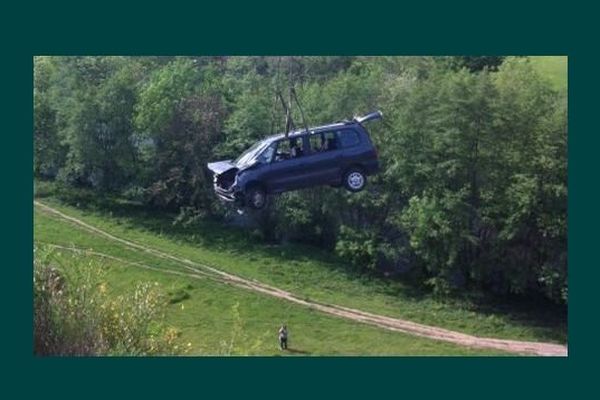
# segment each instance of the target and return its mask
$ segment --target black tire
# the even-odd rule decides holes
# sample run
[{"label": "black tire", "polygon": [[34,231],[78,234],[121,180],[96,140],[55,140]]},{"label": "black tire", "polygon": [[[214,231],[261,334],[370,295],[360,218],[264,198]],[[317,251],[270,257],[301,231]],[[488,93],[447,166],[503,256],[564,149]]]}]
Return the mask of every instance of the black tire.
[{"label": "black tire", "polygon": [[254,209],[258,210],[262,209],[266,206],[267,202],[267,195],[264,189],[260,186],[252,186],[246,193],[246,205]]},{"label": "black tire", "polygon": [[362,169],[357,167],[352,167],[348,169],[344,175],[343,180],[344,187],[351,192],[359,192],[363,190],[367,182],[367,178]]}]

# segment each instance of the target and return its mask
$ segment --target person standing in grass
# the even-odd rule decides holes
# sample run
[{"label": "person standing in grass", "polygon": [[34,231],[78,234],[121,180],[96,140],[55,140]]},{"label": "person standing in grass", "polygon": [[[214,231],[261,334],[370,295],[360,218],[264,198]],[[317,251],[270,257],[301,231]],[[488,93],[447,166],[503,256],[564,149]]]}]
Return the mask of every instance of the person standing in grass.
[{"label": "person standing in grass", "polygon": [[288,332],[287,327],[284,323],[280,328],[278,332],[279,343],[281,351],[282,350],[287,350]]}]

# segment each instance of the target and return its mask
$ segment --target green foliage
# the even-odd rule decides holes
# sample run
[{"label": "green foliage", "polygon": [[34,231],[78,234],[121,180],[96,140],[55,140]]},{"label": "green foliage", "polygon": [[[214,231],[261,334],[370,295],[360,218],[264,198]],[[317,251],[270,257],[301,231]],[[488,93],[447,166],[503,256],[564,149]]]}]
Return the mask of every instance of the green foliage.
[{"label": "green foliage", "polygon": [[[274,114],[274,108],[279,106],[276,101],[272,79],[261,75],[251,69],[250,71],[237,78],[230,78],[226,80],[227,92],[230,98],[230,103],[231,112],[228,116],[223,127],[223,139],[216,151],[216,155],[225,158],[235,158],[243,151],[249,147],[255,142],[267,135],[277,133],[276,124],[281,122],[281,115]],[[231,66],[232,72],[236,72],[236,66]]]},{"label": "green foliage", "polygon": [[466,68],[472,72],[480,71],[486,69],[493,70],[497,70],[503,62],[506,57],[502,56],[457,56],[455,57],[450,57],[449,64],[454,68],[458,69],[462,68]]},{"label": "green foliage", "polygon": [[342,225],[340,230],[339,238],[336,244],[336,252],[339,256],[348,260],[355,268],[374,268],[376,264],[376,250],[375,241],[371,232],[359,232],[349,227]]},{"label": "green foliage", "polygon": [[[379,67],[365,62],[358,62],[346,71],[338,73],[326,82],[313,82],[305,85],[300,92],[301,98],[305,113],[311,125],[327,123],[361,114],[379,108],[378,96],[383,84]],[[293,120],[302,121],[298,111]]]},{"label": "green foliage", "polygon": [[[272,285],[318,302],[331,303],[483,336],[566,342],[566,307],[553,306],[547,302],[488,302],[489,298],[464,291],[460,299],[436,299],[420,288],[394,279],[377,278],[350,267],[348,262],[313,246],[294,243],[266,243],[238,228],[204,218],[191,225],[173,224],[171,215],[117,199],[109,200],[94,197],[93,192],[66,197],[62,190],[53,196],[44,198],[43,202],[67,214],[119,237],[206,265]],[[283,303],[281,314],[275,314],[262,302],[242,295],[247,291],[215,285],[201,279],[193,282],[194,288],[188,288],[189,277],[169,277],[162,273],[144,270],[136,272],[136,268],[115,261],[109,271],[114,277],[110,284],[118,293],[129,291],[136,281],[157,280],[166,291],[173,292],[183,289],[190,294],[190,299],[170,305],[165,317],[170,325],[187,327],[181,337],[184,342],[191,341],[195,349],[210,343],[210,349],[219,348],[220,341],[229,337],[231,331],[230,308],[239,298],[241,315],[255,338],[261,335],[264,326],[288,322],[296,333],[295,323],[285,313],[287,303]],[[133,251],[123,244],[75,227],[69,222],[35,208],[35,240],[92,249],[124,259],[158,267],[189,272],[185,265],[144,252]],[[321,335],[317,340],[321,351],[332,352]],[[307,328],[312,323],[308,320],[303,323],[303,336],[309,334]],[[385,250],[397,254],[401,252],[400,245]],[[299,342],[301,335],[294,334],[293,344]],[[270,348],[275,349],[274,342],[266,341]],[[369,339],[367,348],[374,344]],[[190,308],[195,303],[195,312]]]},{"label": "green foliage", "polygon": [[92,186],[104,190],[114,190],[119,188],[135,175],[135,149],[131,139],[133,132],[132,118],[133,108],[136,101],[136,83],[138,72],[136,64],[119,57],[66,57],[57,59],[58,66],[52,91],[53,105],[56,109],[61,141],[68,149],[66,161],[59,174],[59,179],[71,184]]},{"label": "green foliage", "polygon": [[137,104],[135,121],[144,145],[143,152],[145,168],[149,176],[148,199],[152,204],[163,207],[193,206],[200,209],[210,210],[212,198],[210,177],[205,170],[206,162],[211,159],[213,146],[218,142],[224,115],[224,108],[218,81],[215,76],[215,71],[209,66],[200,70],[192,60],[181,59],[169,63],[153,74],[141,90],[139,103]]},{"label": "green foliage", "polygon": [[466,246],[478,243],[477,239],[471,236],[467,225],[468,221],[468,205],[466,201],[466,190],[456,192],[447,191],[440,195],[436,195],[426,192],[420,197],[414,197],[410,199],[408,207],[403,215],[404,225],[410,236],[410,245],[423,264],[429,278],[426,282],[433,288],[436,293],[447,294],[451,289],[463,285],[465,278],[464,271],[468,266],[462,263],[460,257]]},{"label": "green foliage", "polygon": [[[489,288],[497,292],[525,293],[540,289],[556,301],[564,301],[564,296],[559,295],[566,280],[557,286],[560,277],[566,276],[566,173],[566,108],[562,97],[553,92],[533,70],[526,59],[508,59],[496,74],[437,71],[421,83],[403,79],[400,85],[392,86],[388,95],[393,99],[397,98],[396,90],[409,99],[399,102],[401,109],[391,115],[397,135],[390,139],[391,145],[398,152],[392,155],[384,152],[383,156],[393,158],[384,176],[397,184],[405,195],[400,198],[400,218],[390,219],[409,233],[411,246],[423,271],[430,277],[427,281],[438,291],[447,291],[470,283]],[[548,269],[547,262],[555,269],[554,279],[546,279],[540,271]],[[541,221],[551,221],[553,236],[541,226]],[[411,198],[405,209],[402,197]],[[552,288],[544,289],[552,281]]]},{"label": "green foliage", "polygon": [[52,178],[56,176],[60,168],[64,165],[67,149],[61,143],[58,130],[56,110],[51,100],[52,79],[56,66],[51,57],[34,57],[34,91],[33,95],[34,101],[34,175],[40,177]]},{"label": "green foliage", "polygon": [[247,332],[246,323],[242,317],[240,311],[240,306],[239,302],[235,302],[231,308],[231,313],[233,321],[230,337],[221,341],[219,354],[224,356],[241,355],[246,355],[255,354],[263,345],[269,335],[268,330],[258,337],[250,337]]},{"label": "green foliage", "polygon": [[83,254],[74,254],[67,258],[56,257],[49,248],[35,248],[34,254],[34,352],[39,355],[142,355],[178,353],[178,347],[175,342],[178,335],[176,329],[165,326],[162,322],[162,311],[165,301],[157,285],[152,283],[139,283],[128,293],[116,296],[110,295],[103,271],[94,261]]},{"label": "green foliage", "polygon": [[[190,225],[211,216],[231,215],[214,196],[210,174],[204,168],[208,161],[233,158],[257,139],[284,130],[284,116],[276,93],[294,84],[310,126],[331,122],[375,109],[382,109],[386,119],[368,126],[383,166],[380,174],[370,177],[366,192],[350,195],[341,189],[316,188],[278,196],[264,212],[251,214],[242,223],[268,242],[302,241],[337,252],[359,269],[404,273],[442,294],[454,291],[484,290],[502,294],[543,295],[561,304],[567,300],[567,111],[566,80],[557,88],[555,68],[546,68],[552,60],[522,57],[36,57],[34,65],[34,171],[38,177],[56,177],[68,186],[88,186],[97,191],[112,191],[151,207],[180,211],[176,221]],[[294,109],[293,119],[300,127],[300,110]]]}]

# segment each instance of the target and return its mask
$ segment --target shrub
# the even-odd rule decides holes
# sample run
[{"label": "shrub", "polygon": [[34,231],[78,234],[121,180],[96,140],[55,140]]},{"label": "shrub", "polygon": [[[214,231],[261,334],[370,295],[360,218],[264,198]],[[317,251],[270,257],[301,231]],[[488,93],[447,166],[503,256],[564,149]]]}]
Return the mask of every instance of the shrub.
[{"label": "shrub", "polygon": [[162,312],[167,300],[156,283],[139,283],[129,292],[116,296],[110,294],[104,278],[105,271],[98,262],[82,253],[69,254],[65,256],[45,248],[34,248],[34,353],[38,355],[137,355],[170,354],[179,352],[176,340],[178,335],[177,331],[164,325],[162,321]]},{"label": "shrub", "polygon": [[337,242],[336,247],[336,253],[350,262],[355,267],[362,269],[371,269],[375,268],[377,259],[375,237],[370,233],[364,231],[360,232],[349,227],[345,226],[341,226],[340,233],[340,238]]}]

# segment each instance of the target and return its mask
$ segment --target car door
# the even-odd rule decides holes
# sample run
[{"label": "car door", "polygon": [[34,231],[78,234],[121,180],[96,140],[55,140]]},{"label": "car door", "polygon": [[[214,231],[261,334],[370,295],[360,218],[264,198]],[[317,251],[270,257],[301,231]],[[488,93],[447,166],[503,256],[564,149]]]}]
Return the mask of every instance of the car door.
[{"label": "car door", "polygon": [[264,180],[269,189],[273,193],[277,193],[296,189],[302,187],[302,183],[304,171],[304,155],[296,157],[292,157],[290,141],[298,140],[302,140],[301,138],[287,139],[278,140],[277,151],[277,155],[270,164],[269,169]]},{"label": "car door", "polygon": [[337,182],[341,176],[341,168],[340,164],[342,153],[336,131],[331,131],[321,132],[312,134],[307,138],[310,144],[310,153],[306,155],[304,160],[303,187],[308,187]]}]

